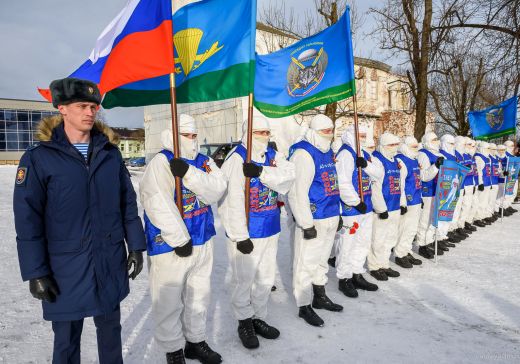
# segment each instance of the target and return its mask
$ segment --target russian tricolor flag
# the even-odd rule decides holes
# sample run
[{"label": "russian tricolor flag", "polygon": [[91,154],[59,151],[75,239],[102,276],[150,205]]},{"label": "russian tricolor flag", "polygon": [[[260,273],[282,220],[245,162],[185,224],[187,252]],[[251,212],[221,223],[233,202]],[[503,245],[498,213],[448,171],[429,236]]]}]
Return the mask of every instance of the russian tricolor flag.
[{"label": "russian tricolor flag", "polygon": [[[81,79],[89,80],[97,84],[102,94],[129,83],[168,74],[174,71],[173,42],[172,9],[171,0],[129,0],[126,6],[104,30],[97,40],[96,44],[87,61],[69,76]],[[51,96],[49,90],[38,89],[47,100],[51,101]]]}]

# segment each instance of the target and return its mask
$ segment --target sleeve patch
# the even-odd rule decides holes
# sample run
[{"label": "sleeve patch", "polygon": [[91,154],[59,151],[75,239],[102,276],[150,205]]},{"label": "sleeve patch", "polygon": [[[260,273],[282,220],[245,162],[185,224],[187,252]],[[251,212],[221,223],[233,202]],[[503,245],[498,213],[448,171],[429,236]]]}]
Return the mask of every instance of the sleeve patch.
[{"label": "sleeve patch", "polygon": [[27,167],[20,167],[17,169],[16,178],[16,185],[19,186],[24,186],[26,181],[27,173]]}]

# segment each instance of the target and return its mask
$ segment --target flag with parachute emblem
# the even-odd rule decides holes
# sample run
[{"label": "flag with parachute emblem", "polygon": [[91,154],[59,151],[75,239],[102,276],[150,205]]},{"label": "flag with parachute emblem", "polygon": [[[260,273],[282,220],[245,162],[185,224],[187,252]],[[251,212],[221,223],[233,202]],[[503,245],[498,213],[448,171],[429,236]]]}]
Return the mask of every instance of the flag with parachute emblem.
[{"label": "flag with parachute emblem", "polygon": [[312,37],[307,38],[279,51],[265,55],[257,55],[254,96],[255,106],[265,115],[272,118],[278,118],[292,115],[322,105],[352,97],[355,93],[354,60],[350,24],[350,10],[348,6],[345,12],[338,22]]},{"label": "flag with parachute emblem", "polygon": [[489,140],[516,133],[517,108],[518,102],[518,96],[515,96],[499,104],[480,111],[472,111],[468,113],[469,122],[473,137],[478,140]]},{"label": "flag with parachute emblem", "polygon": [[[256,0],[229,1],[225,0],[203,0],[183,6],[173,14],[174,49],[176,94],[178,103],[206,102],[246,96],[252,91],[253,84],[256,25]],[[103,101],[103,107],[110,108],[121,106],[140,106],[170,103],[170,75],[166,75],[127,84],[107,93]]]}]

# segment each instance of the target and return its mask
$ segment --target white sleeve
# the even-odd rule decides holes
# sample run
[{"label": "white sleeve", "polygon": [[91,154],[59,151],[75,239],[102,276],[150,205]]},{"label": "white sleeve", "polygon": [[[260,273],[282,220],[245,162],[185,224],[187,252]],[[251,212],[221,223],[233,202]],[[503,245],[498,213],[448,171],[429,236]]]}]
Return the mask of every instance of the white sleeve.
[{"label": "white sleeve", "polygon": [[352,183],[352,178],[355,168],[355,161],[351,153],[344,150],[339,153],[336,157],[336,167],[338,175],[338,182],[341,200],[348,206],[357,206],[361,202],[359,194],[356,192],[355,187]]},{"label": "white sleeve", "polygon": [[401,191],[400,206],[407,206],[407,201],[405,189],[406,179],[408,173],[406,165],[400,160],[398,158],[397,160],[400,167],[400,187]]},{"label": "white sleeve", "polygon": [[[388,210],[383,194],[382,189],[384,178],[382,179],[377,179],[373,180],[372,187],[372,199],[373,207],[376,213],[380,213],[384,212]],[[385,172],[384,167],[380,160],[376,158],[373,158],[373,162],[374,167],[380,171],[378,174],[382,173],[384,177]]]},{"label": "white sleeve", "polygon": [[420,152],[418,156],[418,161],[420,169],[420,176],[422,181],[424,182],[428,182],[434,179],[437,175],[439,170],[438,169],[435,165],[436,164],[430,164],[429,158],[428,157],[425,153],[421,152]]},{"label": "white sleeve", "polygon": [[161,230],[161,235],[164,241],[173,248],[183,245],[190,240],[190,236],[174,200],[175,180],[170,170],[170,166],[167,157],[160,153],[151,160],[146,169],[140,184],[140,199],[146,213],[152,224]]},{"label": "white sleeve", "polygon": [[243,172],[243,158],[235,152],[227,158],[222,167],[222,172],[227,179],[228,184],[227,189],[219,203],[218,211],[227,235],[231,241],[242,241],[248,239],[249,235],[245,210],[245,178]]},{"label": "white sleeve", "polygon": [[261,173],[260,178],[261,183],[268,187],[268,188],[277,192],[281,194],[286,194],[290,189],[295,179],[295,168],[293,163],[286,160],[282,154],[276,153],[275,159],[276,163],[276,167],[270,167],[264,166]]},{"label": "white sleeve", "polygon": [[[368,161],[367,162],[367,166],[364,170],[369,176],[370,177],[372,181],[378,180],[383,181],[385,176],[384,169],[378,168],[379,167],[372,162]],[[372,158],[373,162],[374,158]]]},{"label": "white sleeve", "polygon": [[190,190],[197,195],[198,198],[208,205],[210,205],[218,202],[224,193],[227,187],[227,182],[222,172],[210,157],[208,164],[210,170],[209,174],[197,168],[190,166],[187,173],[183,178],[182,181],[186,188]]},{"label": "white sleeve", "polygon": [[483,175],[486,164],[482,158],[478,156],[476,156],[475,159],[477,168],[478,178],[478,185],[483,184]]},{"label": "white sleeve", "polygon": [[302,149],[297,149],[289,160],[295,165],[295,181],[288,195],[290,207],[297,224],[304,229],[310,228],[314,226],[314,219],[310,207],[309,192],[315,173],[315,164],[310,154]]}]

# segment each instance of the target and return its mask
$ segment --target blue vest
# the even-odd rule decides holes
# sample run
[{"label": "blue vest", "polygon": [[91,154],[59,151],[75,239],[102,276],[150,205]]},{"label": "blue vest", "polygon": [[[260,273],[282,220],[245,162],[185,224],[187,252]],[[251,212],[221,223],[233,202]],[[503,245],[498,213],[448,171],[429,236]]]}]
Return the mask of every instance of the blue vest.
[{"label": "blue vest", "polygon": [[383,182],[382,188],[383,196],[389,212],[394,211],[400,209],[401,186],[400,185],[400,171],[399,166],[397,160],[391,161],[386,158],[380,152],[376,151],[373,154],[374,157],[380,160],[384,167],[385,172],[385,176]]},{"label": "blue vest", "polygon": [[322,152],[307,141],[303,140],[293,145],[290,149],[290,157],[297,149],[303,149],[311,155],[315,166],[315,174],[309,192],[310,207],[314,219],[324,219],[340,215],[340,194],[337,179],[337,173],[335,165],[334,154],[331,149],[325,153]]},{"label": "blue vest", "polygon": [[[278,193],[261,183],[260,178],[250,178],[250,204],[248,230],[250,238],[266,238],[277,234],[281,231],[280,216],[280,209],[278,206]],[[276,151],[270,147],[268,147],[265,157],[264,163],[252,162],[259,166],[267,166],[276,167],[275,159]],[[247,157],[247,150],[241,143],[233,150],[245,161]]]},{"label": "blue vest", "polygon": [[470,169],[464,181],[463,187],[469,186],[473,186],[474,184],[474,176],[476,172],[476,166],[471,155],[465,152],[462,156],[462,164],[466,167]]},{"label": "blue vest", "polygon": [[491,181],[492,185],[497,185],[499,184],[499,180],[500,174],[499,175],[500,163],[500,159],[497,157],[490,156],[491,170]]},{"label": "blue vest", "polygon": [[[508,161],[508,157],[506,155],[505,157],[498,159],[500,160],[500,164],[502,168],[503,171],[506,171]],[[505,178],[501,176],[499,178],[499,182],[500,184],[505,183]]]},{"label": "blue vest", "polygon": [[420,169],[418,161],[415,159],[410,158],[402,154],[398,154],[396,157],[406,166],[407,170],[407,175],[405,181],[405,192],[407,200],[407,205],[410,206],[416,205],[422,203],[422,197],[421,193],[422,189],[422,184],[420,176]]},{"label": "blue vest", "polygon": [[[182,189],[183,219],[194,246],[198,245],[202,245],[216,235],[213,213],[211,207],[200,201],[194,193],[182,185]],[[147,241],[148,255],[151,256],[170,252],[175,249],[171,247],[161,238],[161,230],[152,224],[145,212],[144,215],[145,229],[145,233]],[[209,158],[199,153],[194,160],[190,160],[182,158],[185,162],[207,173],[211,171],[208,165]],[[170,162],[174,158],[174,154],[170,151],[163,149],[160,153],[164,154]],[[177,194],[174,190],[174,200]]]},{"label": "blue vest", "polygon": [[457,162],[457,159],[455,155],[450,154],[447,152],[443,150],[440,150],[440,152],[444,157],[447,160],[454,161],[452,162]]},{"label": "blue vest", "polygon": [[479,182],[478,177],[478,171],[475,156],[476,155],[472,156],[472,165],[474,176],[473,174],[474,183],[472,183],[476,186],[478,186]]},{"label": "blue vest", "polygon": [[[435,196],[436,188],[437,186],[438,174],[430,181],[426,182],[422,181],[422,196],[425,197],[431,197]],[[421,149],[420,152],[424,153],[428,158],[431,165],[434,165],[439,157],[431,152],[425,149]]]},{"label": "blue vest", "polygon": [[[476,153],[475,156],[479,156],[484,162],[485,163],[485,167],[482,173],[483,173],[483,183],[484,187],[491,186],[491,169],[490,158],[486,157],[480,153]],[[478,180],[478,176],[477,174],[477,178]]]},{"label": "blue vest", "polygon": [[[372,195],[370,178],[362,168],[362,178],[363,200],[367,207],[367,213],[373,211],[371,196]],[[341,200],[342,216],[355,216],[360,215],[360,212],[356,210],[353,206],[348,206]],[[355,162],[358,155],[357,154],[352,147],[344,143],[337,153],[338,155],[344,150],[352,155]],[[359,188],[358,169],[354,168],[352,175],[352,184],[354,187],[356,192],[360,195]],[[370,155],[367,152],[363,151],[363,155],[366,160],[370,161],[371,159]]]}]

